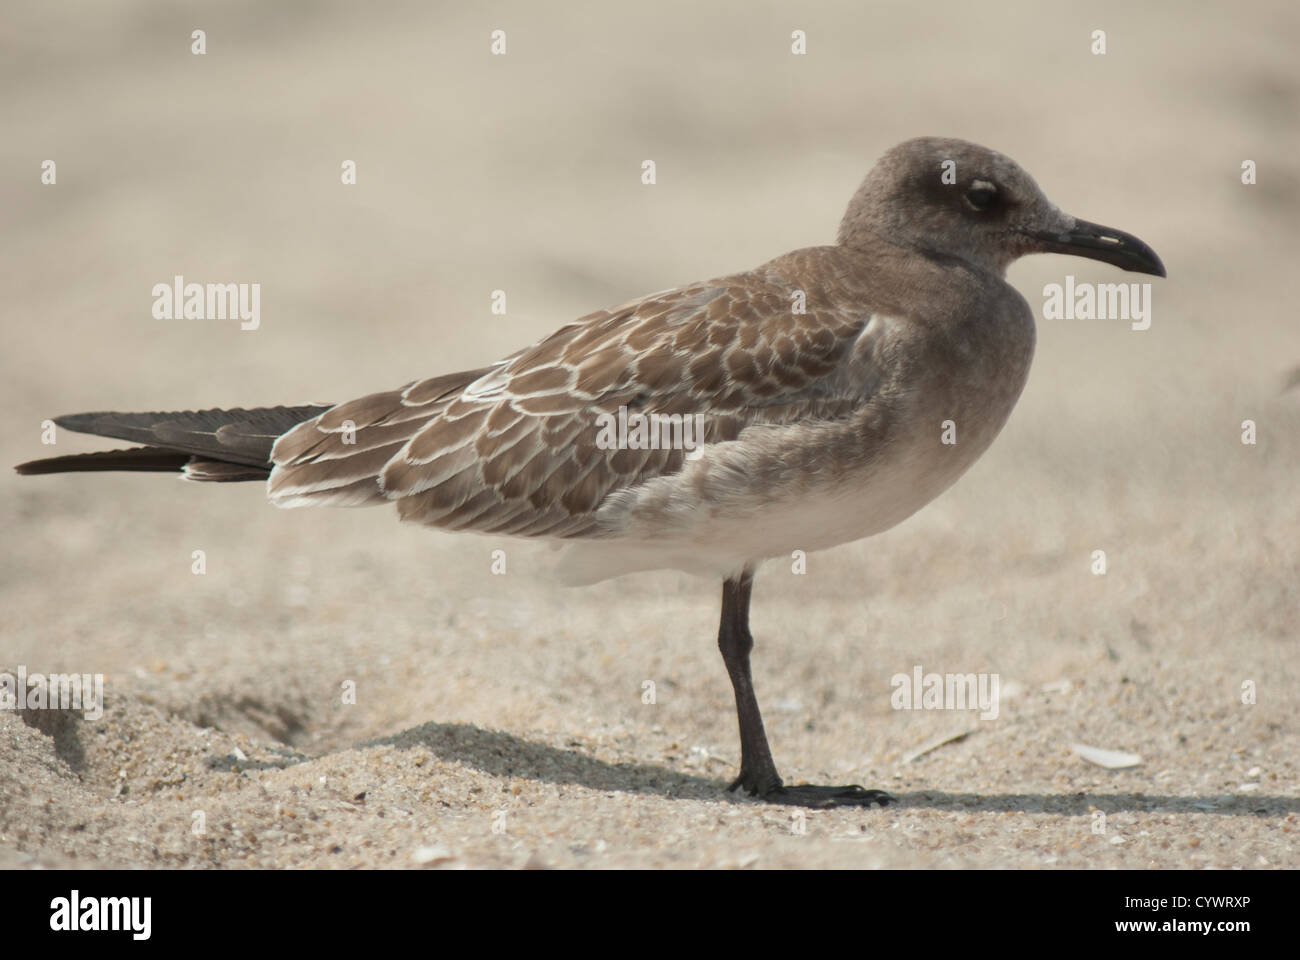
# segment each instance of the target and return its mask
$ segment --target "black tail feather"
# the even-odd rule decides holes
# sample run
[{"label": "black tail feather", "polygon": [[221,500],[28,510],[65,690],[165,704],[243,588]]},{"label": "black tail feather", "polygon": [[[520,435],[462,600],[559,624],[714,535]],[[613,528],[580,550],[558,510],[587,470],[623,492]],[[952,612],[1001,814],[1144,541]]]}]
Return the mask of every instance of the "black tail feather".
[{"label": "black tail feather", "polygon": [[23,475],[35,475],[68,472],[120,471],[162,472],[180,470],[191,459],[190,455],[157,447],[139,447],[127,449],[61,456],[27,462],[16,466],[16,472]]},{"label": "black tail feather", "polygon": [[24,463],[15,468],[19,474],[31,475],[67,472],[123,470],[132,471],[168,471],[186,469],[186,475],[197,480],[220,481],[265,479],[271,469],[270,454],[276,439],[300,423],[329,409],[329,404],[244,409],[133,413],[105,412],[83,413],[54,418],[57,425],[67,430],[141,443],[147,446],[129,449],[50,458]]}]

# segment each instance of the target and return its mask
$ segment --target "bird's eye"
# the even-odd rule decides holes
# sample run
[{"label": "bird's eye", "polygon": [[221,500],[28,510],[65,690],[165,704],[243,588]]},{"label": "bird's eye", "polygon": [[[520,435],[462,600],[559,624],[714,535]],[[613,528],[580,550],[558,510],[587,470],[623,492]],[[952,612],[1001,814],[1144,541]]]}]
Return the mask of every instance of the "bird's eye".
[{"label": "bird's eye", "polygon": [[965,200],[971,208],[978,212],[984,212],[990,210],[998,201],[998,192],[996,186],[986,181],[975,180],[965,194]]}]

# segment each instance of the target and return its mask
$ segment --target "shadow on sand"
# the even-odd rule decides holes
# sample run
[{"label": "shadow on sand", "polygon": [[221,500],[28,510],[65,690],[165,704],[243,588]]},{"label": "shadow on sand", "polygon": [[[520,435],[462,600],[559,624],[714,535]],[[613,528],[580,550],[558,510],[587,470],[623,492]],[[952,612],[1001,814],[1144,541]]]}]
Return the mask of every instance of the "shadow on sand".
[{"label": "shadow on sand", "polygon": [[[578,786],[600,791],[635,793],[669,798],[751,803],[759,802],[727,791],[727,781],[679,773],[662,766],[628,763],[609,764],[578,751],[529,741],[505,732],[486,730],[468,724],[443,724],[431,722],[388,737],[366,741],[358,746],[392,745],[400,749],[424,747],[444,762],[457,762],[493,776],[518,777],[549,783]],[[895,800],[894,808],[920,808],[961,812],[993,812],[1016,811],[1086,817],[1095,809],[1106,813],[1133,812],[1277,817],[1300,811],[1300,797],[1268,795],[1239,795],[1223,805],[1211,797],[1140,793],[1021,793],[989,794],[930,791],[904,792],[889,791]],[[888,789],[887,785],[867,783],[862,786]]]}]

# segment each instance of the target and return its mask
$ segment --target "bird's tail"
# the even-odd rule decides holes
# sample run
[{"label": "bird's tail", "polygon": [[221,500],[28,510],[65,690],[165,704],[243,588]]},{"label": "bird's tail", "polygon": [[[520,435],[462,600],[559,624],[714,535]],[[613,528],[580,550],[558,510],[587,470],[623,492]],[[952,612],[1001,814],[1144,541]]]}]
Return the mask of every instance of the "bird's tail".
[{"label": "bird's tail", "polygon": [[102,412],[78,414],[55,418],[55,424],[62,429],[145,444],[127,449],[47,458],[21,464],[14,468],[23,475],[94,471],[119,471],[182,472],[186,479],[209,482],[266,480],[272,468],[270,457],[275,440],[293,427],[330,409],[329,404],[244,409],[138,413]]}]

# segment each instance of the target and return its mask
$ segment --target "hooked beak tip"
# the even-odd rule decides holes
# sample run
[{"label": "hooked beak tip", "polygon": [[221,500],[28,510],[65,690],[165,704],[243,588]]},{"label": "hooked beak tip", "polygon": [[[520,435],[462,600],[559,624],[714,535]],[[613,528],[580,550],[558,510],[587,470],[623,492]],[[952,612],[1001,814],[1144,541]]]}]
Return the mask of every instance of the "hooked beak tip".
[{"label": "hooked beak tip", "polygon": [[1129,271],[1165,278],[1167,273],[1162,261],[1152,248],[1134,235],[1076,218],[1074,227],[1066,231],[1034,234],[1039,251],[1079,256],[1108,263]]}]

